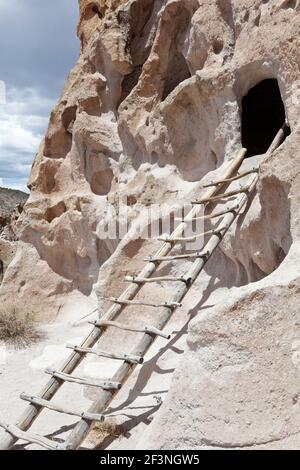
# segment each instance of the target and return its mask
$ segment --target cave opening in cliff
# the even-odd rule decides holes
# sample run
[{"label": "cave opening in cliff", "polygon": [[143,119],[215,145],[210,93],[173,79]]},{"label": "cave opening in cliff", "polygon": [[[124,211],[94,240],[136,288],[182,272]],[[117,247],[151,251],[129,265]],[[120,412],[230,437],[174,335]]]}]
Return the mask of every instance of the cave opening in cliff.
[{"label": "cave opening in cliff", "polygon": [[[242,100],[242,146],[248,149],[247,156],[250,157],[256,155],[264,154],[268,149],[278,131],[284,124],[286,119],[284,105],[282,99],[277,79],[265,79],[252,88]],[[286,133],[288,136],[289,130]]]}]

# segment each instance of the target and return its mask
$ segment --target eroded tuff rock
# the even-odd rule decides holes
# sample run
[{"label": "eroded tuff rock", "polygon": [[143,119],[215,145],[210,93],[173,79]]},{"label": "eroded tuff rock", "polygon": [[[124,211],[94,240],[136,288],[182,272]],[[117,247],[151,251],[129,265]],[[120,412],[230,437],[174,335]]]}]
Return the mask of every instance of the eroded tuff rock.
[{"label": "eroded tuff rock", "polygon": [[4,188],[0,188],[0,283],[2,282],[5,271],[13,259],[15,255],[17,247],[17,242],[18,238],[16,232],[17,232],[16,225],[19,218],[23,210],[23,207],[28,198],[27,194],[21,191]]},{"label": "eroded tuff rock", "polygon": [[[266,79],[277,79],[291,133],[278,150],[265,160],[261,168],[259,186],[246,214],[234,225],[205,271],[211,280],[206,289],[199,281],[197,301],[189,306],[192,310],[218,288],[229,288],[227,296],[193,321],[185,354],[166,401],[143,438],[141,447],[235,447],[274,444],[286,446],[299,429],[298,389],[299,375],[292,346],[297,339],[298,312],[295,308],[299,291],[299,124],[299,46],[300,2],[287,0],[131,0],[127,1],[81,0],[78,33],[81,43],[81,52],[77,64],[70,74],[59,101],[51,115],[48,130],[34,163],[29,183],[32,194],[18,223],[18,235],[21,240],[15,257],[6,273],[1,290],[2,300],[16,290],[21,301],[29,297],[51,315],[76,291],[87,297],[95,291],[117,294],[123,286],[122,275],[140,267],[140,252],[151,254],[157,242],[132,239],[137,223],[145,228],[148,222],[144,211],[151,204],[183,205],[199,194],[199,181],[213,178],[208,173],[219,168],[233,157],[242,144],[241,125],[242,99],[253,86]],[[120,200],[126,209],[131,228],[121,241],[115,236],[101,237],[100,232],[119,218],[118,205]],[[177,265],[170,264],[164,269],[177,273]],[[261,159],[254,157],[249,167]]]}]

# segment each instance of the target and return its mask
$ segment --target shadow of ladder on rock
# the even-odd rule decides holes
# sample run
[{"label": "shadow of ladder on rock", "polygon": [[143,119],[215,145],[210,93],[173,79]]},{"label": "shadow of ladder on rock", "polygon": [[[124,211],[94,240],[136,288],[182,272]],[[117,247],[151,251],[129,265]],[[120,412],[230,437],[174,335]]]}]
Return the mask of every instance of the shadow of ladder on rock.
[{"label": "shadow of ladder on rock", "polygon": [[[21,394],[21,398],[30,403],[15,425],[11,425],[0,421],[0,425],[6,432],[0,443],[0,450],[10,449],[20,439],[43,447],[50,450],[62,450],[77,449],[85,438],[94,422],[101,422],[105,419],[103,413],[107,408],[136,365],[143,362],[143,357],[157,336],[170,339],[162,330],[170,319],[175,309],[180,306],[181,302],[224,237],[228,229],[246,206],[249,197],[254,191],[259,178],[259,168],[239,174],[237,173],[245,157],[246,149],[242,149],[235,158],[231,161],[222,178],[202,187],[208,190],[201,199],[193,202],[193,208],[180,224],[169,237],[159,239],[164,242],[162,246],[154,256],[147,258],[148,262],[138,276],[128,276],[124,279],[130,283],[118,299],[111,298],[112,305],[99,321],[93,322],[93,328],[80,346],[66,346],[74,350],[59,371],[48,369],[44,371],[52,377],[37,397]],[[81,418],[65,441],[61,443],[39,435],[28,432],[34,421],[45,408],[57,412],[77,416]],[[55,394],[65,382],[69,382],[99,387],[101,391],[98,400],[94,402],[87,412],[82,412],[58,405],[51,401]],[[97,344],[103,333],[107,328],[111,328],[112,332],[116,328],[145,334],[130,354],[116,354],[98,351],[92,348]],[[82,378],[71,375],[89,353],[99,356],[122,361],[121,365],[111,380],[94,380]],[[155,308],[163,308],[158,323],[154,326],[125,326],[115,321],[119,315],[129,305],[144,305]],[[159,305],[133,300],[143,286],[148,283],[162,281],[178,284],[173,301]],[[161,277],[151,277],[163,261],[194,259],[194,261],[186,274],[180,277],[165,276]],[[188,223],[198,219],[213,219],[220,216],[224,216],[220,227],[192,237],[182,237]],[[212,235],[202,250],[198,252],[172,256],[170,253],[176,244],[195,240],[206,234]],[[207,215],[199,216],[202,206],[206,207],[211,203],[216,203],[236,196],[233,206],[227,209]],[[220,194],[219,192],[224,185],[250,174],[254,174],[248,184],[238,190]],[[283,126],[277,134],[266,155],[270,155],[282,142],[285,130]]]}]

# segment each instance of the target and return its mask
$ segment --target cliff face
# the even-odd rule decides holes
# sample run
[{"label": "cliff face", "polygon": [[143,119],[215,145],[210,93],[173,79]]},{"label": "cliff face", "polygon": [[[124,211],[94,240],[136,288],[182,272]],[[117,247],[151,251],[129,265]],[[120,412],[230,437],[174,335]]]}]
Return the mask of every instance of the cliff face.
[{"label": "cliff face", "polygon": [[[294,307],[299,301],[299,137],[300,69],[299,52],[300,2],[295,0],[266,1],[256,0],[157,0],[97,1],[81,0],[78,33],[82,46],[78,63],[70,74],[59,102],[51,114],[48,130],[34,163],[30,179],[31,195],[18,225],[18,234],[21,240],[17,253],[4,278],[0,294],[4,300],[13,285],[21,301],[29,297],[49,313],[54,313],[69,295],[92,296],[96,285],[100,300],[103,292],[119,294],[123,275],[136,270],[141,264],[141,254],[151,254],[157,242],[134,240],[135,224],[121,240],[111,235],[103,237],[108,225],[119,222],[119,204],[125,209],[129,220],[146,228],[148,221],[144,211],[151,204],[174,206],[178,201],[183,205],[199,194],[199,181],[233,157],[242,144],[242,100],[251,88],[266,79],[277,79],[291,133],[279,149],[262,164],[258,191],[245,217],[231,229],[215,257],[207,266],[206,274],[212,280],[206,285],[201,280],[186,306],[195,313],[201,308],[201,299],[220,289],[226,293],[216,298],[215,303],[194,319],[188,338],[186,353],[176,374],[167,399],[143,439],[141,446],[169,447],[244,447],[279,442],[284,446],[299,431],[299,368],[297,359],[299,314]],[[169,271],[178,272],[177,265],[169,264]]]},{"label": "cliff face", "polygon": [[17,205],[23,206],[26,202],[28,198],[27,194],[21,191],[4,188],[0,188],[0,227],[1,225],[1,220],[9,219],[13,211]]},{"label": "cliff face", "polygon": [[16,252],[16,245],[17,237],[15,231],[16,222],[28,198],[27,194],[21,191],[4,188],[0,188],[0,283],[2,282],[3,276],[6,269],[12,260]]}]

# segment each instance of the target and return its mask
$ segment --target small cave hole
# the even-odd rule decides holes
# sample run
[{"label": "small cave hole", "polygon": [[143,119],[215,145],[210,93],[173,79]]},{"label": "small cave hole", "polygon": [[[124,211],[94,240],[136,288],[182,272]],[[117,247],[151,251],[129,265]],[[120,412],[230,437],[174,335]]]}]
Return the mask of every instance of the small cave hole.
[{"label": "small cave hole", "polygon": [[76,117],[77,107],[75,104],[74,106],[65,107],[61,115],[61,126],[59,122],[59,118],[53,113],[51,114],[50,123],[47,134],[45,138],[44,152],[44,156],[50,158],[64,158],[70,152],[72,145],[72,141],[73,127]]},{"label": "small cave hole", "polygon": [[286,0],[286,2],[285,0],[281,6],[281,8],[286,9],[295,9],[297,5],[297,1],[295,0]]},{"label": "small cave hole", "polygon": [[98,15],[100,19],[101,17],[102,19],[102,16],[97,5],[93,5],[92,8],[92,12]]},{"label": "small cave hole", "polygon": [[247,22],[249,21],[250,16],[250,12],[251,11],[247,10],[244,15],[244,21]]},{"label": "small cave hole", "polygon": [[67,209],[63,201],[60,202],[54,206],[50,207],[46,210],[45,215],[44,217],[47,222],[51,223],[54,219],[58,218],[62,215],[67,211]]},{"label": "small cave hole", "polygon": [[89,20],[96,16],[96,15],[101,19],[102,19],[104,15],[101,13],[98,5],[94,3],[92,3],[87,9],[84,14],[83,17],[85,20]]},{"label": "small cave hole", "polygon": [[135,206],[133,205],[137,204],[137,199],[134,195],[130,195],[126,197],[126,205],[129,206]]},{"label": "small cave hole", "polygon": [[[284,125],[286,119],[284,105],[282,100],[278,83],[276,79],[266,79],[254,86],[242,100],[242,146],[248,149],[247,156],[250,157],[256,155],[264,154],[268,149],[280,128]],[[290,133],[288,128],[285,138]]]},{"label": "small cave hole", "polygon": [[74,106],[66,107],[62,114],[62,123],[64,127],[67,132],[72,133],[73,124],[74,124],[76,117],[77,109],[77,105],[72,105]]},{"label": "small cave hole", "polygon": [[1,259],[0,262],[0,283],[2,282],[4,275],[4,265]]},{"label": "small cave hole", "polygon": [[140,76],[142,72],[142,66],[136,66],[133,71],[129,74],[124,76],[121,87],[121,94],[118,106],[119,107],[122,102],[126,99],[138,83]]},{"label": "small cave hole", "polygon": [[255,18],[254,23],[256,27],[259,27],[261,18],[261,13],[259,12]]},{"label": "small cave hole", "polygon": [[104,196],[108,194],[110,192],[112,185],[114,176],[112,170],[110,169],[105,169],[107,170],[98,171],[93,174],[91,178],[90,183],[91,189],[93,193],[100,196]]},{"label": "small cave hole", "polygon": [[191,73],[190,72],[186,61],[184,57],[181,53],[177,53],[170,61],[165,79],[164,87],[162,95],[163,102],[173,90],[182,82],[187,79],[191,77]]},{"label": "small cave hole", "polygon": [[214,54],[218,55],[219,54],[222,52],[224,45],[223,41],[221,40],[215,40],[213,43],[213,50]]},{"label": "small cave hole", "polygon": [[159,161],[159,156],[157,152],[153,151],[151,153],[151,164],[157,164]]}]

